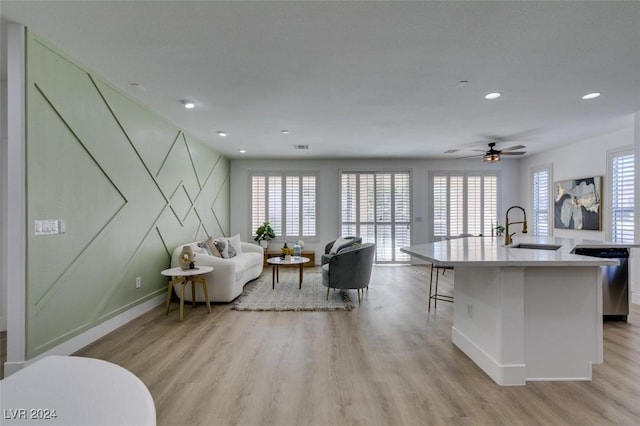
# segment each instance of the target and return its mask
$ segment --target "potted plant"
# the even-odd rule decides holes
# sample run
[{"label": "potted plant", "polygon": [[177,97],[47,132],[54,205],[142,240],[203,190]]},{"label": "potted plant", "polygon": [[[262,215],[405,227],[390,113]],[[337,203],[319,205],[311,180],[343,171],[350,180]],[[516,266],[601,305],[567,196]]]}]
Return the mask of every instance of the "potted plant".
[{"label": "potted plant", "polygon": [[256,241],[266,250],[268,246],[270,240],[274,239],[276,236],[274,231],[269,223],[270,222],[263,222],[263,224],[257,228],[256,233],[256,237],[253,239]]}]

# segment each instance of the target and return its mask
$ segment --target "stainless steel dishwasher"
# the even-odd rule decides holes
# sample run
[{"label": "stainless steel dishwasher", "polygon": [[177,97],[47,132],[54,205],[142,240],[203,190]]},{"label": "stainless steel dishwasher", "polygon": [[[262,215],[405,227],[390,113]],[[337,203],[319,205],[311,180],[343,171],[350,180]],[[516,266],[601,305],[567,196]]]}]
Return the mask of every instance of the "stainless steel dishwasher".
[{"label": "stainless steel dishwasher", "polygon": [[596,257],[614,259],[619,260],[619,265],[601,267],[603,291],[603,312],[604,320],[611,320],[626,321],[629,313],[628,269],[628,264],[629,252],[628,248],[602,248],[595,247],[591,248],[575,248],[574,254]]}]

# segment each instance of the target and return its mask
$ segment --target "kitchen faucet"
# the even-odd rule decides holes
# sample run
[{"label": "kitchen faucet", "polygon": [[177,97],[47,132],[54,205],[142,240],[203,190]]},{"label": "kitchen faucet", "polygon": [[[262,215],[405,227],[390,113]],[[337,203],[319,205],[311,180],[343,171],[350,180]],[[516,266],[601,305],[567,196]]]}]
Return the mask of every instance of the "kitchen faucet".
[{"label": "kitchen faucet", "polygon": [[[527,233],[527,227],[526,214],[525,209],[519,206],[515,205],[509,208],[506,212],[506,217],[505,221],[506,225],[505,236],[505,246],[512,244],[512,237],[516,232],[509,234],[509,226],[515,224],[522,223],[522,233]],[[513,222],[509,222],[509,211],[515,208],[521,209],[524,218],[523,221]]]}]

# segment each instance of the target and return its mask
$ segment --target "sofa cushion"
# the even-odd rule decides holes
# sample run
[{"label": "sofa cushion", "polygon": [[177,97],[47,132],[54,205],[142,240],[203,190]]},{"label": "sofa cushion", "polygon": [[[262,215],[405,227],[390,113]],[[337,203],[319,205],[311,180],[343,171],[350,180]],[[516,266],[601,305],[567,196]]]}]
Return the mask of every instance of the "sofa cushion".
[{"label": "sofa cushion", "polygon": [[358,249],[361,245],[362,244],[358,243],[355,242],[351,244],[338,250],[337,254],[344,253]]},{"label": "sofa cushion", "polygon": [[229,243],[226,239],[215,239],[215,246],[224,259],[229,259],[235,257],[237,253],[233,247]]},{"label": "sofa cushion", "polygon": [[347,239],[340,237],[338,238],[337,238],[331,250],[330,249],[330,254],[336,254],[337,252],[342,246],[350,244],[352,241],[352,239]]},{"label": "sofa cushion", "polygon": [[250,268],[256,264],[258,258],[263,259],[258,253],[244,253],[236,256],[230,260],[235,264],[236,272],[245,270]]},{"label": "sofa cushion", "polygon": [[227,239],[228,242],[234,250],[235,250],[236,254],[240,254],[243,252],[239,233]]},{"label": "sofa cushion", "polygon": [[206,240],[204,242],[208,247],[211,254],[211,255],[219,258],[223,258],[222,257],[220,253],[215,245],[215,240],[211,236]]},{"label": "sofa cushion", "polygon": [[201,250],[200,252],[205,254],[212,255],[211,251],[206,241],[202,241],[197,243],[198,248],[202,249]]}]

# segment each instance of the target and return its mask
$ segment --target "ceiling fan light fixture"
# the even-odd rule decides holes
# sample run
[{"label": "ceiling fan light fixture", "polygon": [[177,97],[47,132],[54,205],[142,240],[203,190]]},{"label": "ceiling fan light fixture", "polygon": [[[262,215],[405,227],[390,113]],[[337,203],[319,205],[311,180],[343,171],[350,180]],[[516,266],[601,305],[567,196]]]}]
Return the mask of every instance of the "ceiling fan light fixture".
[{"label": "ceiling fan light fixture", "polygon": [[482,161],[488,163],[493,163],[498,162],[501,160],[500,155],[499,153],[488,152],[483,156]]}]

